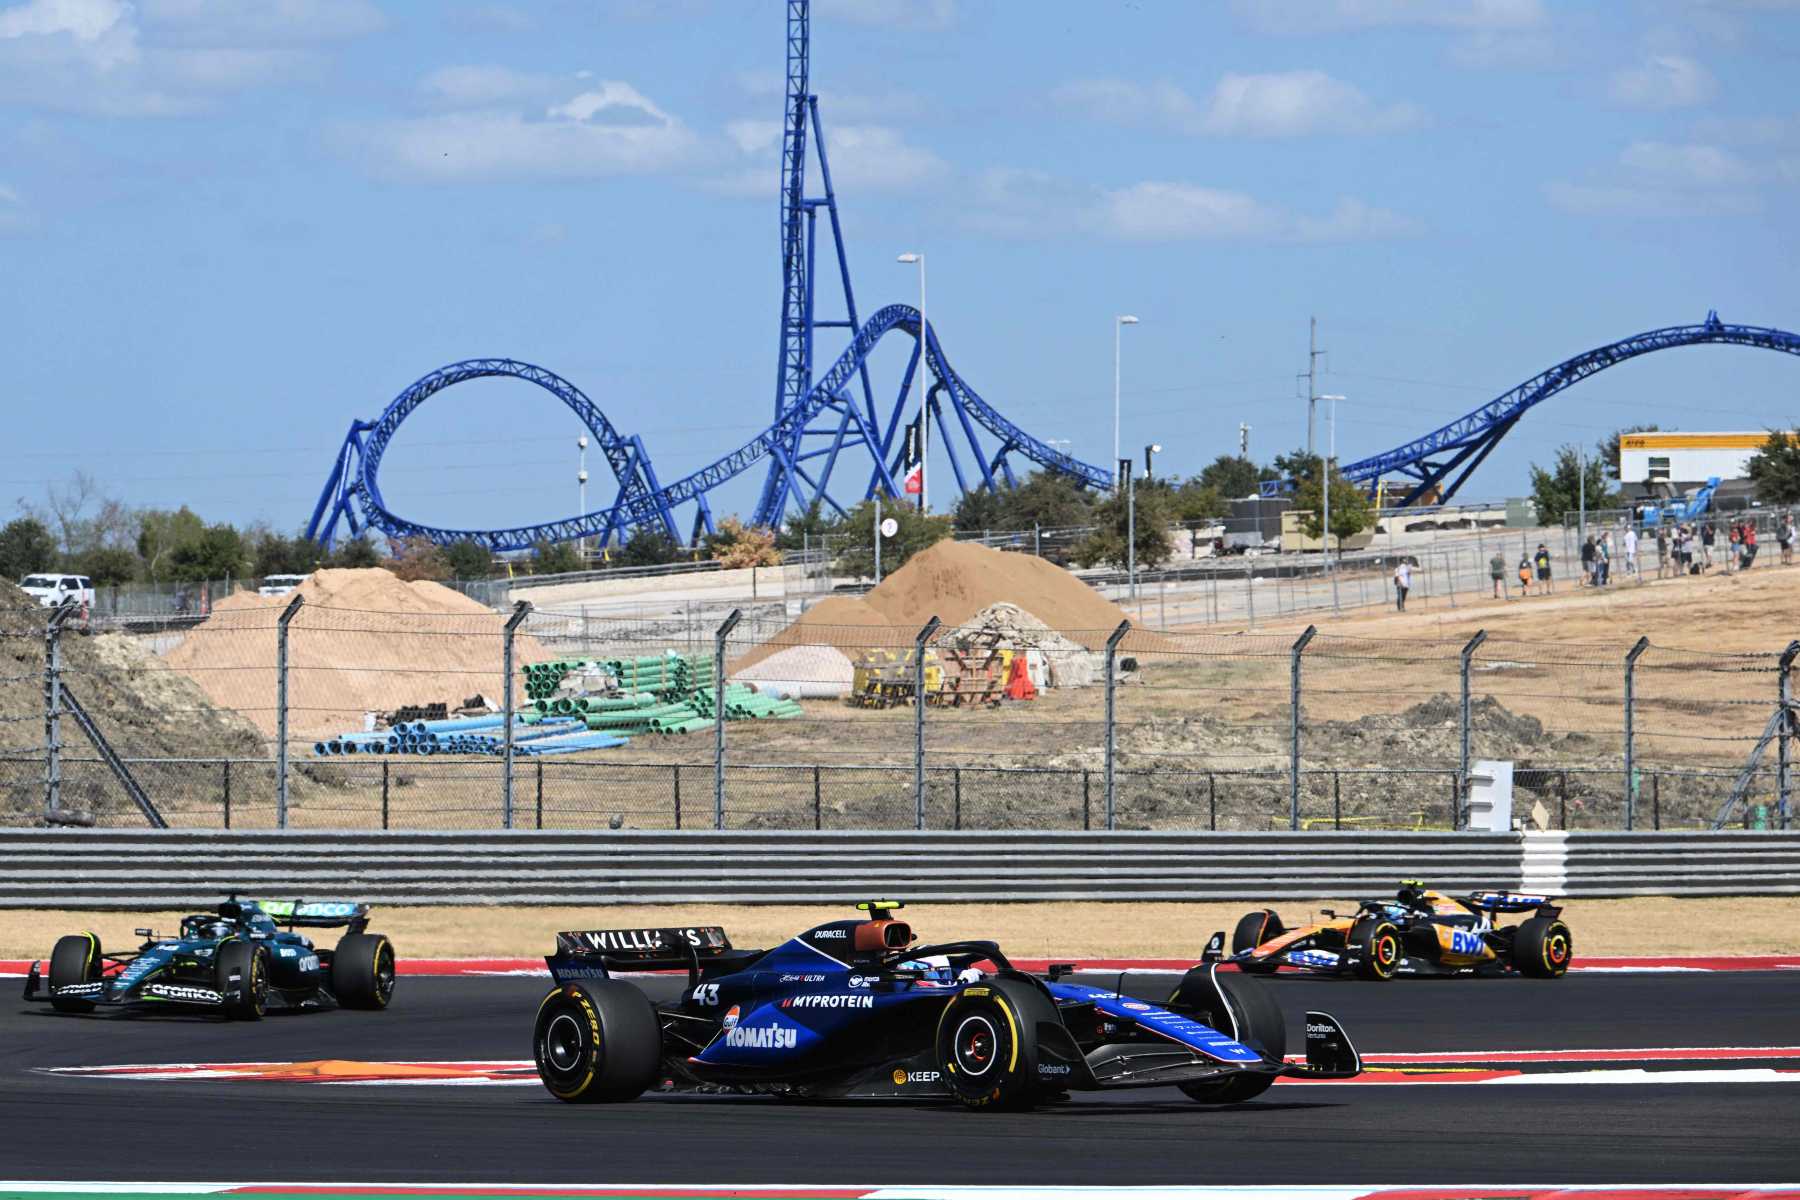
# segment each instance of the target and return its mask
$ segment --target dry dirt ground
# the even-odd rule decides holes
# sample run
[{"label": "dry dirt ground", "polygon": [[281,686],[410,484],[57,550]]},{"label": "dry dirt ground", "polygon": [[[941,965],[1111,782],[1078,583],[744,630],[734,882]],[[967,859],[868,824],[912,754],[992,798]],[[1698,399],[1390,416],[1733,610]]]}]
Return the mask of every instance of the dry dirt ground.
[{"label": "dry dirt ground", "polygon": [[[392,937],[402,958],[536,956],[553,949],[553,934],[558,930],[715,924],[723,926],[736,946],[768,946],[817,923],[854,914],[829,906],[698,906],[595,908],[377,908],[373,928]],[[1249,903],[990,904],[911,906],[905,914],[922,939],[992,938],[1015,957],[1198,957],[1213,930],[1230,930]],[[1565,909],[1580,954],[1612,955],[1793,953],[1800,947],[1800,897],[1649,899],[1571,901]],[[56,911],[0,911],[0,959],[47,957],[56,935],[90,929],[111,949],[135,948],[134,928],[175,929],[181,914]],[[1325,907],[1349,907],[1344,899],[1279,903],[1284,921],[1293,924]],[[336,935],[327,929],[315,940],[328,941]]]}]

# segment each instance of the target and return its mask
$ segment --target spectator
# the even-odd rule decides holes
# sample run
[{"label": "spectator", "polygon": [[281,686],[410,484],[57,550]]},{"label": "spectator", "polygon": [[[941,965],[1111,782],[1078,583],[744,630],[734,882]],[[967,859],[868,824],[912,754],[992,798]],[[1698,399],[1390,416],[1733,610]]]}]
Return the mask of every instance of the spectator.
[{"label": "spectator", "polygon": [[1639,538],[1635,527],[1627,526],[1623,536],[1623,543],[1625,566],[1625,574],[1633,576],[1638,575],[1638,558]]},{"label": "spectator", "polygon": [[1701,527],[1700,533],[1701,551],[1701,558],[1704,569],[1713,566],[1712,549],[1716,539],[1716,527],[1714,521],[1709,519]]},{"label": "spectator", "polygon": [[1734,522],[1729,526],[1728,537],[1728,547],[1726,562],[1728,572],[1736,568],[1741,552],[1741,538],[1742,528],[1739,523]]},{"label": "spectator", "polygon": [[1596,546],[1596,586],[1605,587],[1610,583],[1610,561],[1611,557],[1610,538],[1610,532],[1602,532]]},{"label": "spectator", "polygon": [[1674,536],[1674,576],[1679,577],[1687,573],[1692,554],[1692,540],[1691,533],[1685,525],[1677,525]]},{"label": "spectator", "polygon": [[1593,536],[1589,535],[1582,544],[1581,551],[1581,579],[1585,585],[1592,585],[1595,581],[1594,573],[1597,556],[1596,544]]},{"label": "spectator", "polygon": [[1670,555],[1671,548],[1669,536],[1666,528],[1659,525],[1656,535],[1657,567],[1657,579],[1665,578],[1671,564]]},{"label": "spectator", "polygon": [[1410,589],[1411,575],[1411,567],[1409,561],[1403,558],[1397,564],[1394,570],[1393,577],[1396,597],[1397,611],[1404,612],[1407,595]]},{"label": "spectator", "polygon": [[1504,583],[1506,567],[1505,558],[1501,551],[1496,550],[1489,563],[1493,595],[1497,598],[1507,599]]},{"label": "spectator", "polygon": [[1527,598],[1531,595],[1532,567],[1529,557],[1522,552],[1517,569],[1517,574],[1521,589],[1521,598]]},{"label": "spectator", "polygon": [[1793,559],[1793,550],[1796,533],[1792,513],[1784,513],[1777,534],[1781,561],[1782,565],[1792,565]]},{"label": "spectator", "polygon": [[1751,567],[1757,552],[1757,536],[1754,520],[1745,523],[1742,541],[1742,569],[1747,571]]},{"label": "spectator", "polygon": [[1536,551],[1534,561],[1540,594],[1553,594],[1551,555],[1544,543],[1540,543]]}]

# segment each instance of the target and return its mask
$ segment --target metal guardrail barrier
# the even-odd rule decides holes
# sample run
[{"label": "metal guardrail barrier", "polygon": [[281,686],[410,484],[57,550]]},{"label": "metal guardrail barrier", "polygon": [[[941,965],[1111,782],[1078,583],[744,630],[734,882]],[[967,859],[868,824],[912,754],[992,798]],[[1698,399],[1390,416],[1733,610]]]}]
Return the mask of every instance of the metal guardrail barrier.
[{"label": "metal guardrail barrier", "polygon": [[0,831],[0,907],[145,908],[215,903],[222,891],[291,895],[346,895],[381,904],[837,903],[884,893],[919,901],[1264,901],[1381,895],[1400,877],[1423,877],[1447,892],[1489,887],[1538,887],[1570,896],[1764,894],[1800,891],[1800,834],[1549,835],[1413,833],[1226,834],[1094,833],[788,833],[496,832],[484,834],[82,831]]}]

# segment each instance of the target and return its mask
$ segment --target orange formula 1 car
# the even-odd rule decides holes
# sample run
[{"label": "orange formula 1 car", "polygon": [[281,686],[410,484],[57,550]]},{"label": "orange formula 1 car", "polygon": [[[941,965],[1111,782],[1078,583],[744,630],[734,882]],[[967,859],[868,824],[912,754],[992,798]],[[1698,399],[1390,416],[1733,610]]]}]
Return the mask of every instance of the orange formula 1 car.
[{"label": "orange formula 1 car", "polygon": [[[1347,975],[1370,980],[1386,980],[1398,975],[1490,975],[1515,973],[1534,978],[1557,978],[1567,972],[1572,956],[1572,934],[1549,897],[1500,891],[1476,891],[1465,897],[1448,897],[1407,879],[1393,900],[1363,900],[1354,914],[1343,916],[1325,909],[1326,921],[1288,930],[1273,909],[1250,912],[1239,921],[1233,934],[1231,955],[1223,955],[1224,933],[1216,933],[1206,951],[1210,959],[1235,963],[1245,972],[1270,974],[1284,965],[1317,973]],[[1494,914],[1533,912],[1532,916],[1516,926],[1496,927]]]}]

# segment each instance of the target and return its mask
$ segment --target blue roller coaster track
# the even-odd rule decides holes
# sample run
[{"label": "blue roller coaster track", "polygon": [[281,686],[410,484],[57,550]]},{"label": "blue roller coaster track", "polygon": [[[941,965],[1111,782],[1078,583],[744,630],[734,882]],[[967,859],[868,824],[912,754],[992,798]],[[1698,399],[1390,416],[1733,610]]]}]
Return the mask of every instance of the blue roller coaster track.
[{"label": "blue roller coaster track", "polygon": [[[1710,344],[1747,346],[1800,355],[1800,335],[1773,328],[1723,323],[1711,310],[1701,324],[1668,327],[1641,333],[1575,356],[1543,372],[1450,423],[1388,451],[1343,465],[1341,472],[1349,482],[1366,485],[1372,492],[1383,477],[1396,473],[1406,479],[1408,489],[1397,505],[1405,508],[1426,499],[1447,503],[1527,411],[1555,394],[1608,367],[1648,353],[1684,346]],[[1279,496],[1294,489],[1293,480],[1276,480],[1261,485],[1264,496]]]},{"label": "blue roller coaster track", "polygon": [[[352,537],[373,529],[390,537],[423,538],[442,545],[467,538],[495,551],[522,550],[539,542],[589,539],[603,545],[646,527],[682,539],[678,510],[692,504],[688,538],[715,529],[707,494],[766,461],[766,472],[750,523],[769,526],[815,505],[841,515],[846,506],[833,496],[832,482],[859,457],[869,472],[856,468],[854,501],[878,495],[898,496],[908,407],[922,356],[931,379],[924,406],[960,491],[1014,486],[1014,456],[1069,477],[1084,487],[1110,488],[1112,473],[1059,452],[1007,419],[954,371],[933,329],[923,329],[916,309],[892,304],[860,322],[815,94],[810,93],[810,0],[787,0],[787,81],[781,183],[782,310],[773,420],[760,434],[705,468],[664,486],[640,437],[621,435],[598,406],[570,382],[541,367],[507,358],[472,359],[440,368],[409,385],[374,421],[353,420],[311,516],[306,535],[330,548],[345,529]],[[575,413],[589,430],[620,485],[608,507],[557,521],[498,529],[454,529],[421,524],[396,514],[383,499],[377,471],[399,425],[433,395],[459,382],[492,377],[518,378],[548,391]],[[868,365],[871,354],[890,332],[912,340],[912,352],[893,402],[883,419]],[[819,214],[825,212],[843,295],[842,318],[819,317],[814,307]],[[815,333],[842,329],[850,342],[822,375],[814,377]],[[821,196],[806,195],[808,146],[816,156]]]}]

